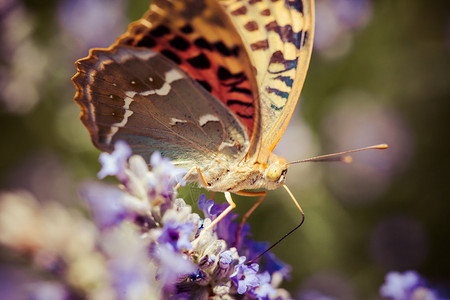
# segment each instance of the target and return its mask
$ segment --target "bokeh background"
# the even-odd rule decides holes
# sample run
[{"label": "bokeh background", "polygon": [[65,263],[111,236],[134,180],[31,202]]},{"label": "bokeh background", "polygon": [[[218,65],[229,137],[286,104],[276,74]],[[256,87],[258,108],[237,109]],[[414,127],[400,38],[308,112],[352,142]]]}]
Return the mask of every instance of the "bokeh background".
[{"label": "bokeh background", "polygon": [[[386,272],[416,269],[435,287],[444,291],[450,287],[450,182],[449,136],[450,92],[450,6],[448,1],[390,0],[317,0],[315,47],[308,75],[297,110],[276,152],[286,157],[288,161],[380,143],[389,143],[390,149],[383,151],[371,151],[355,154],[353,164],[327,163],[309,163],[294,165],[289,169],[287,182],[306,213],[306,223],[274,250],[278,257],[293,266],[292,279],[284,285],[297,299],[312,289],[340,299],[376,299]],[[79,120],[79,108],[73,100],[75,90],[70,79],[75,74],[74,61],[87,55],[89,47],[107,47],[125,30],[128,23],[139,18],[148,6],[148,0],[1,0],[0,5],[0,126],[1,133],[0,186],[2,191],[28,190],[41,201],[59,201],[74,207],[82,207],[76,189],[83,180],[94,178],[100,167],[97,159],[99,152],[92,146],[87,131]],[[300,216],[283,190],[271,192],[259,209],[249,219],[255,239],[274,242],[298,223]],[[14,270],[8,250],[0,248],[0,277],[4,278]],[[182,191],[188,202],[194,204],[202,189],[189,187]],[[245,212],[254,201],[250,198],[237,198],[237,212]]]}]

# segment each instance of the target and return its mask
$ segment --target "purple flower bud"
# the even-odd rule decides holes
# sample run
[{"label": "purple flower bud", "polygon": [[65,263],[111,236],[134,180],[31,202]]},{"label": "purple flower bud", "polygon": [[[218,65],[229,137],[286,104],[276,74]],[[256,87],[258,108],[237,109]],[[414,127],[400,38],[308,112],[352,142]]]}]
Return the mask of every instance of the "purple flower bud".
[{"label": "purple flower bud", "polygon": [[132,152],[130,147],[123,141],[117,141],[114,146],[114,151],[110,154],[105,152],[99,155],[99,160],[102,165],[102,168],[97,175],[99,179],[102,179],[109,175],[111,176],[115,176],[122,182],[126,182],[127,176],[125,170],[127,166],[127,159],[131,156]]},{"label": "purple flower bud", "polygon": [[212,209],[214,205],[214,201],[212,200],[207,200],[207,198],[205,194],[201,194],[199,197],[198,202],[198,207],[202,212],[203,210],[204,216],[205,218],[209,218],[212,219],[213,217],[211,213],[211,209]]},{"label": "purple flower bud", "polygon": [[233,260],[232,255],[233,254],[232,251],[228,250],[226,250],[220,254],[219,261],[219,265],[220,267],[226,269],[224,268],[229,268]]},{"label": "purple flower bud", "polygon": [[162,158],[160,152],[154,152],[151,157],[150,162],[152,169],[152,176],[148,180],[148,193],[150,198],[158,197],[159,195],[166,199],[172,200],[172,196],[174,191],[174,187],[177,183],[181,183],[182,186],[186,184],[182,177],[186,174],[186,170],[181,168],[176,168],[168,158]]},{"label": "purple flower bud", "polygon": [[175,285],[183,278],[189,277],[189,274],[194,273],[197,269],[195,265],[189,261],[181,254],[173,251],[171,247],[167,246],[165,243],[156,248],[153,254],[159,265],[157,273],[157,280],[161,282],[165,290],[171,291],[175,289]]},{"label": "purple flower bud", "polygon": [[145,299],[152,291],[151,284],[154,283],[154,270],[150,263],[148,255],[148,241],[141,238],[140,234],[131,227],[123,226],[119,226],[106,232],[102,232],[100,247],[107,257],[107,264],[112,287],[116,294],[115,300],[128,300],[131,293],[137,299]]},{"label": "purple flower bud", "polygon": [[216,256],[214,255],[204,255],[200,260],[198,264],[201,269],[207,269],[213,265],[216,261]]},{"label": "purple flower bud", "polygon": [[214,269],[214,274],[217,279],[221,279],[227,277],[228,273],[229,274],[232,267],[233,261],[233,252],[229,250],[227,250],[222,252],[219,256],[219,260],[215,270]]},{"label": "purple flower bud", "polygon": [[259,265],[255,263],[249,266],[245,265],[246,257],[242,255],[239,260],[239,264],[235,266],[234,273],[230,277],[237,285],[237,292],[242,295],[250,288],[256,287],[260,285],[260,280],[257,275],[258,269],[259,269]]},{"label": "purple flower bud", "polygon": [[131,196],[116,187],[100,183],[88,182],[82,186],[79,192],[81,196],[88,204],[92,211],[94,218],[100,229],[108,228],[117,225],[125,219],[130,213],[126,208],[124,204],[124,198]]},{"label": "purple flower bud", "polygon": [[183,223],[181,224],[173,221],[169,221],[164,224],[163,230],[158,240],[159,243],[164,244],[170,247],[175,251],[178,252],[184,249],[188,250],[192,249],[192,245],[189,239],[189,237],[193,231],[194,227],[192,223]]}]

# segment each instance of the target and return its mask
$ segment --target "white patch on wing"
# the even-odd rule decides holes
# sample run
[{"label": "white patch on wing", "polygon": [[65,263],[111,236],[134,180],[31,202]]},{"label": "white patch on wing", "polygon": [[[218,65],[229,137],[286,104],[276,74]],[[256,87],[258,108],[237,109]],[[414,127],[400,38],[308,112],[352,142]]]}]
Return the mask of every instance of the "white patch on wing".
[{"label": "white patch on wing", "polygon": [[119,128],[124,127],[127,123],[129,118],[133,113],[133,111],[129,109],[130,105],[134,100],[133,98],[137,93],[134,91],[126,91],[125,93],[126,97],[124,99],[125,104],[124,102],[123,108],[125,109],[125,113],[121,122],[117,123],[111,125],[111,127],[110,131],[106,137],[106,143],[110,143],[112,138],[119,129]]},{"label": "white patch on wing", "polygon": [[148,60],[153,57],[157,55],[157,53],[151,50],[144,50],[142,51],[133,51],[133,55],[143,60]]},{"label": "white patch on wing", "polygon": [[199,124],[200,126],[204,126],[206,123],[210,122],[219,121],[219,118],[217,116],[210,114],[205,114],[199,118]]},{"label": "white patch on wing", "polygon": [[[164,96],[168,95],[171,89],[171,87],[170,83],[183,78],[183,74],[177,70],[176,69],[172,69],[165,73],[165,77],[164,81],[165,81],[162,87],[158,89],[153,89],[145,91],[140,93],[140,95],[144,96],[153,95],[155,94],[160,96]],[[149,81],[152,82],[153,78],[149,77]]]},{"label": "white patch on wing", "polygon": [[156,94],[160,96],[165,96],[169,93],[171,88],[170,84],[166,83],[164,83],[164,85],[159,89],[154,89],[145,91],[140,93],[140,95],[145,96],[152,95]]},{"label": "white patch on wing", "polygon": [[171,121],[168,123],[172,126],[175,125],[178,123],[184,123],[188,122],[185,120],[183,120],[175,118],[171,118]]},{"label": "white patch on wing", "polygon": [[[125,95],[130,98],[134,98],[134,96],[138,93],[134,91],[127,91],[126,90]],[[132,99],[131,99],[132,101],[134,100]]]},{"label": "white patch on wing", "polygon": [[175,81],[183,78],[183,74],[177,70],[175,69],[170,69],[165,75],[166,82],[171,83]]}]

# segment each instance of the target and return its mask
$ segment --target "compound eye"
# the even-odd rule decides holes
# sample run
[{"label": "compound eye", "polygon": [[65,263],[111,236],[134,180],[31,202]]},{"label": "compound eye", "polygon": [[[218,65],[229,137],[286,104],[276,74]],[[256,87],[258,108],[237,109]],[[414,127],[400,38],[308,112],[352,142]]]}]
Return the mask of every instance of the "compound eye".
[{"label": "compound eye", "polygon": [[278,180],[282,174],[282,170],[281,166],[277,163],[270,164],[267,170],[267,176],[268,180],[276,182]]}]

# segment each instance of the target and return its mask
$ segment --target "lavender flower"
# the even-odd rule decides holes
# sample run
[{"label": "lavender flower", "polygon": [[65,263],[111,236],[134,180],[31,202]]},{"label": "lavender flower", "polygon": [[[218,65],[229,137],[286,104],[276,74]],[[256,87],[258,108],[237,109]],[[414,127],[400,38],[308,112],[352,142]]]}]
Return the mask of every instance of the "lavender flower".
[{"label": "lavender flower", "polygon": [[265,273],[259,274],[257,276],[259,280],[259,286],[254,289],[254,292],[258,299],[270,299],[270,297],[276,295],[277,293],[275,289],[271,284],[271,276],[268,271],[263,272]]},{"label": "lavender flower", "polygon": [[[279,273],[285,279],[290,279],[291,267],[280,260],[270,251],[264,255],[262,264],[265,270],[269,271],[270,274]],[[255,257],[264,251],[269,247],[269,243],[265,242],[259,242],[252,240],[244,235],[249,235],[249,226],[243,229],[244,236],[241,248],[241,253],[247,257]]]},{"label": "lavender flower", "polygon": [[101,237],[101,247],[102,251],[108,258],[107,265],[107,269],[111,278],[111,287],[115,292],[117,299],[122,300],[146,299],[151,295],[158,295],[159,291],[154,278],[155,268],[151,265],[151,261],[147,253],[148,245],[149,241],[140,237],[138,233],[130,226],[124,225],[104,233]]},{"label": "lavender flower", "polygon": [[180,252],[183,249],[189,250],[193,248],[189,240],[189,237],[192,232],[194,228],[193,223],[177,223],[172,221],[168,221],[170,222],[165,223],[163,231],[158,240],[159,243],[164,244],[172,248],[172,251]]},{"label": "lavender flower", "polygon": [[196,269],[195,265],[191,262],[185,256],[173,251],[170,246],[164,245],[160,245],[153,253],[152,257],[155,258],[159,266],[156,275],[156,279],[161,282],[163,286],[166,291],[172,293],[176,292],[176,285],[181,282],[187,279],[190,274],[194,273]]},{"label": "lavender flower", "polygon": [[126,208],[124,204],[124,198],[129,196],[126,193],[114,187],[105,184],[93,183],[86,183],[80,191],[82,198],[86,200],[91,208],[94,218],[101,229],[108,228],[120,224],[130,213]]},{"label": "lavender flower", "polygon": [[181,168],[177,168],[171,163],[169,159],[161,157],[160,153],[156,152],[151,155],[150,163],[152,167],[152,172],[148,179],[149,189],[149,196],[154,197],[157,195],[161,195],[163,198],[168,199],[172,197],[174,193],[174,186],[179,183],[184,187],[185,183],[183,177],[186,173],[186,170]]},{"label": "lavender flower", "polygon": [[433,300],[438,299],[434,291],[427,288],[424,281],[417,272],[413,271],[407,271],[402,274],[398,272],[391,272],[387,274],[385,278],[385,282],[380,288],[380,295],[384,297],[396,300],[405,300],[414,299]]},{"label": "lavender flower", "polygon": [[126,179],[125,171],[128,159],[131,155],[131,149],[125,142],[121,141],[117,141],[114,147],[114,151],[110,154],[105,152],[105,153],[100,154],[99,160],[102,165],[102,168],[97,175],[99,179],[102,179],[109,175],[115,176],[122,181]]},{"label": "lavender flower", "polygon": [[[196,214],[180,199],[174,199],[174,186],[180,181],[183,185],[182,178],[186,171],[175,168],[171,162],[155,152],[150,159],[151,171],[140,156],[130,156],[122,143],[117,143],[115,151],[103,160],[104,168],[114,171],[108,173],[117,177],[124,184],[120,190],[101,192],[102,195],[110,195],[112,204],[115,204],[116,209],[110,209],[111,219],[120,222],[134,219],[149,240],[149,256],[156,264],[156,278],[163,288],[163,294],[167,296],[183,295],[187,293],[196,297],[210,296],[211,289],[215,295],[230,295],[235,291],[242,295],[248,290],[246,297],[250,299],[268,299],[277,292],[270,284],[271,278],[270,271],[258,275],[259,266],[256,262],[250,266],[245,266],[245,257],[239,257],[238,250],[255,256],[265,249],[254,248],[258,244],[249,239],[249,226],[244,227],[239,249],[228,247],[236,242],[237,223],[233,222],[235,215],[229,214],[214,228],[207,232],[201,231],[226,208],[227,204],[216,204],[204,195],[200,196],[198,206],[204,212],[204,221]],[[93,206],[94,211],[99,210],[108,214],[108,209],[101,209],[105,203],[104,198],[102,204]],[[282,267],[277,268],[271,267],[274,272],[278,272]],[[116,168],[109,164],[117,164]],[[89,192],[82,195],[89,196]],[[141,201],[142,206],[137,205]]]},{"label": "lavender flower", "polygon": [[213,212],[213,208],[216,207],[213,200],[207,200],[207,198],[205,194],[201,194],[198,200],[198,207],[202,212],[203,210],[204,217],[207,218],[213,219],[214,218],[217,216],[218,212]]},{"label": "lavender flower", "polygon": [[[226,208],[227,204],[216,204],[202,195],[199,199],[199,208],[205,213],[203,218],[192,212],[192,208],[176,196],[175,185],[179,182],[184,184],[182,178],[186,171],[175,167],[169,160],[156,153],[151,156],[149,166],[141,156],[131,155],[131,149],[124,142],[116,142],[113,153],[101,155],[102,168],[98,177],[115,176],[120,182],[119,186],[93,182],[84,183],[79,193],[89,206],[97,226],[89,240],[76,243],[82,246],[80,256],[73,257],[72,248],[64,249],[68,253],[56,256],[55,261],[61,261],[64,266],[59,273],[70,291],[72,286],[83,291],[89,299],[105,297],[123,300],[146,299],[206,299],[210,298],[233,299],[286,299],[290,297],[284,290],[276,288],[284,266],[269,255],[267,268],[257,262],[248,266],[242,253],[257,255],[266,247],[266,243],[257,243],[251,240],[248,226],[243,227],[240,244],[235,245],[237,225],[233,220],[236,215],[228,214],[217,226],[207,231],[203,230]],[[60,227],[77,230],[78,226],[68,224]],[[56,222],[51,218],[44,218],[50,222]],[[34,245],[38,253],[43,251]],[[9,204],[18,203],[12,199]],[[75,281],[73,274],[79,274]],[[91,286],[99,287],[90,291]],[[77,280],[85,283],[77,285]],[[8,215],[7,208],[3,217]],[[43,244],[47,241],[38,241]]]},{"label": "lavender flower", "polygon": [[242,256],[239,260],[239,264],[235,266],[235,272],[229,277],[238,285],[237,291],[239,294],[243,294],[250,288],[258,287],[260,284],[260,280],[257,275],[259,269],[259,265],[255,263],[249,266],[245,265],[246,257]]}]

